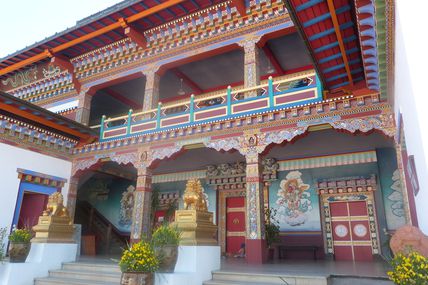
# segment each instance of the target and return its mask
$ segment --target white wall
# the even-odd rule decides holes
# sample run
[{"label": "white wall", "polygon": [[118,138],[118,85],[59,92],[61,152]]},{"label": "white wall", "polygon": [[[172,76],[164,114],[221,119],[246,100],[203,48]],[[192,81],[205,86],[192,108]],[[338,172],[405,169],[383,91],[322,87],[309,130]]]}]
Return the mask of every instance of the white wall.
[{"label": "white wall", "polygon": [[0,227],[7,227],[10,229],[14,213],[17,197],[20,181],[18,177],[17,169],[20,168],[58,177],[64,178],[68,181],[64,186],[62,190],[65,199],[66,199],[68,192],[71,169],[71,162],[34,152],[20,148],[1,143],[0,144]]},{"label": "white wall", "polygon": [[394,98],[396,116],[400,111],[403,115],[404,128],[408,155],[414,155],[420,188],[420,193],[415,197],[419,224],[422,231],[426,234],[428,234],[428,151],[428,90],[427,85],[428,81],[427,72],[428,67],[427,52],[428,40],[426,36],[426,11],[428,11],[428,1],[420,1],[396,0],[396,7],[395,70],[395,91]]}]

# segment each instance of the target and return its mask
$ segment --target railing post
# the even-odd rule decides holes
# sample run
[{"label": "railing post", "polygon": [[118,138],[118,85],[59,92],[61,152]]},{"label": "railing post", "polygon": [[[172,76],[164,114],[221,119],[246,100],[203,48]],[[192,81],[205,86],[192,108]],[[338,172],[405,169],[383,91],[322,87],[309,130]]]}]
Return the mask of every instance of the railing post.
[{"label": "railing post", "polygon": [[194,94],[191,94],[190,99],[189,111],[190,113],[189,117],[190,123],[193,123],[194,121]]},{"label": "railing post", "polygon": [[317,88],[318,96],[321,96],[322,101],[324,98],[322,97],[324,97],[322,93],[323,91],[322,83],[316,71],[315,74]]},{"label": "railing post", "polygon": [[232,101],[232,95],[231,97],[232,90],[231,86],[228,86],[227,89],[227,115],[231,115],[232,111],[231,109]]},{"label": "railing post", "polygon": [[161,113],[162,103],[160,102],[159,101],[157,111],[156,126],[157,129],[160,129],[161,125],[160,127],[161,119]]},{"label": "railing post", "polygon": [[128,112],[127,127],[127,131],[125,132],[129,135],[131,130],[131,126],[132,114],[133,110],[131,108]]},{"label": "railing post", "polygon": [[272,76],[269,76],[268,81],[268,89],[269,103],[269,107],[272,108],[274,107],[274,93],[273,84],[273,80]]},{"label": "railing post", "polygon": [[103,134],[104,132],[104,124],[106,123],[104,123],[106,116],[104,115],[103,114],[101,118],[100,131],[100,138],[102,139],[104,138]]}]

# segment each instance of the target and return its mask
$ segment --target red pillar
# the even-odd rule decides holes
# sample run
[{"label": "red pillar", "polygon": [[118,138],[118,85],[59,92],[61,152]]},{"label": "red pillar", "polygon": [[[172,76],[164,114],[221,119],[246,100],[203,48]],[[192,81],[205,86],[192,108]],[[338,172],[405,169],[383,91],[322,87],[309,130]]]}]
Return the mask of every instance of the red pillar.
[{"label": "red pillar", "polygon": [[246,171],[247,178],[246,179],[246,207],[247,211],[246,232],[246,258],[248,263],[255,264],[263,264],[266,260],[266,253],[267,253],[265,237],[264,218],[263,184],[262,169],[261,161],[258,153],[252,151],[246,154],[246,160],[247,164]]}]

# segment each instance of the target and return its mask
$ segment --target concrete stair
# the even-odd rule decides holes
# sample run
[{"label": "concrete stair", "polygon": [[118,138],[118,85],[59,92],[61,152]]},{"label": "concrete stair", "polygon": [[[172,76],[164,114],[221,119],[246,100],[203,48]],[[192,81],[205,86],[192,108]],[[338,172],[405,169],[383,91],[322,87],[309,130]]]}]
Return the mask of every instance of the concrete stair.
[{"label": "concrete stair", "polygon": [[102,263],[77,262],[73,263],[63,263],[62,269],[49,271],[49,276],[44,278],[36,278],[34,284],[37,285],[52,285],[56,284],[61,285],[65,284],[74,285],[116,285],[120,284],[121,273],[119,268],[116,264]]},{"label": "concrete stair", "polygon": [[330,285],[328,278],[324,276],[299,276],[283,275],[276,273],[263,274],[261,273],[245,273],[222,271],[213,272],[213,276],[212,280],[206,281],[202,284],[207,285],[272,285],[276,284],[301,285]]}]

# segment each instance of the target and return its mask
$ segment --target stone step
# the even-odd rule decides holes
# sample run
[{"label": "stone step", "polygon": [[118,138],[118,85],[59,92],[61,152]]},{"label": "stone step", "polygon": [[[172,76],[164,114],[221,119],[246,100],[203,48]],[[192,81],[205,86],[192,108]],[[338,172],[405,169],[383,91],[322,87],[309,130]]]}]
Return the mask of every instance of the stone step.
[{"label": "stone step", "polygon": [[386,278],[377,278],[361,277],[357,277],[333,276],[329,279],[331,280],[331,285],[346,285],[350,284],[355,285],[393,285],[393,282],[389,280]]},{"label": "stone step", "polygon": [[60,278],[49,277],[45,278],[36,278],[34,284],[35,285],[117,285],[120,283],[118,282],[113,282],[97,281],[73,279],[65,278]]},{"label": "stone step", "polygon": [[276,284],[303,285],[328,285],[329,283],[327,276],[298,276],[275,273],[264,274],[260,273],[247,273],[235,272],[217,271],[213,272],[213,276],[212,280],[206,282],[215,281],[217,282],[222,281],[224,282],[219,284],[230,284],[226,282],[234,282],[246,284],[250,283],[261,284],[267,284],[271,285]]},{"label": "stone step", "polygon": [[103,273],[101,272],[116,273],[121,273],[119,266],[117,264],[101,263],[79,262],[74,262],[72,263],[63,263],[62,269],[66,270],[77,271],[85,271],[98,272]]},{"label": "stone step", "polygon": [[273,283],[262,283],[256,282],[258,283],[250,282],[245,282],[231,281],[213,280],[209,280],[211,281],[206,281],[202,284],[205,285],[270,285]]},{"label": "stone step", "polygon": [[100,272],[88,271],[77,271],[67,270],[61,269],[63,270],[55,270],[49,271],[49,275],[50,277],[66,279],[76,279],[90,281],[99,281],[115,283],[119,283],[120,281],[121,274],[117,273]]}]

